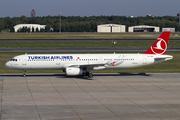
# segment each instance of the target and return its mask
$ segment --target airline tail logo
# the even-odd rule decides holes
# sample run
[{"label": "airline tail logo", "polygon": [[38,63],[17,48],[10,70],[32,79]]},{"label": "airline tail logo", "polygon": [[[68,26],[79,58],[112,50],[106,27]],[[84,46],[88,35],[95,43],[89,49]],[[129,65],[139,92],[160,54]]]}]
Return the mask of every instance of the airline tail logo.
[{"label": "airline tail logo", "polygon": [[170,31],[166,31],[164,32],[160,35],[160,36],[148,50],[144,53],[142,54],[150,54],[163,55],[167,52],[166,51],[169,39],[170,33]]},{"label": "airline tail logo", "polygon": [[154,43],[151,47],[152,52],[155,54],[162,54],[166,52],[167,47],[167,43],[165,42],[166,41],[160,38],[158,38],[155,43],[155,45]]}]

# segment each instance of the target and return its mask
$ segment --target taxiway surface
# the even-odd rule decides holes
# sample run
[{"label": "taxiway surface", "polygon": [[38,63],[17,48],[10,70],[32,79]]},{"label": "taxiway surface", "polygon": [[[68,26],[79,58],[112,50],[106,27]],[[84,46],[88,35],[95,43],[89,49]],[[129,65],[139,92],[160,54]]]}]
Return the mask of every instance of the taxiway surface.
[{"label": "taxiway surface", "polygon": [[76,77],[67,77],[62,74],[51,75],[53,74],[35,75],[28,75],[25,77],[21,77],[21,75],[0,75],[0,120],[72,120],[173,120],[180,120],[180,73],[174,73],[158,74],[150,73],[148,74],[94,74],[94,76],[91,80],[80,76]]}]

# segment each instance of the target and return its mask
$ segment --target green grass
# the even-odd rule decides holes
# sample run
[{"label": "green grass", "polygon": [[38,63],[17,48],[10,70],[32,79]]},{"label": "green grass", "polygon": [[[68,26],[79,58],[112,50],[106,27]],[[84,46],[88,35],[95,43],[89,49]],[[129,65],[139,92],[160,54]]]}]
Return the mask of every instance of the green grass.
[{"label": "green grass", "polygon": [[[79,32],[81,33],[60,33],[62,34],[56,33],[4,33],[0,33],[0,39],[155,39],[159,37],[161,33],[83,33]],[[172,33],[174,34],[171,34],[170,39],[180,39],[180,35],[176,33]]]},{"label": "green grass", "polygon": [[[172,55],[175,57],[171,60],[156,64],[148,66],[138,68],[128,69],[122,69],[124,70],[119,69],[115,69],[113,70],[109,69],[96,71],[91,71],[94,73],[179,73],[180,71],[180,61],[179,63],[180,57],[180,52],[167,52],[167,54]],[[21,70],[15,70],[9,69],[5,67],[5,63],[13,57],[17,55],[23,54],[25,53],[19,52],[8,52],[6,53],[0,53],[0,72],[1,74],[6,73],[23,73],[23,71]],[[62,71],[60,70],[30,70],[26,72],[29,73],[62,73]],[[33,54],[41,54],[39,53],[32,53]],[[48,53],[42,53],[45,54],[50,54]],[[127,52],[130,53],[134,53],[132,52]],[[30,53],[28,53],[28,54],[32,54]],[[75,54],[74,52],[73,54]]]},{"label": "green grass", "polygon": [[[96,41],[78,40],[76,41],[0,41],[0,48],[110,48],[115,47],[119,48],[132,47],[130,48],[139,47],[149,47],[156,41],[154,40],[148,41],[138,40],[134,41],[124,40],[117,41],[117,44],[113,44],[112,41],[113,40],[106,40],[102,41],[98,40]],[[179,47],[180,45],[180,41],[176,40],[170,40],[169,43],[168,47]]]}]

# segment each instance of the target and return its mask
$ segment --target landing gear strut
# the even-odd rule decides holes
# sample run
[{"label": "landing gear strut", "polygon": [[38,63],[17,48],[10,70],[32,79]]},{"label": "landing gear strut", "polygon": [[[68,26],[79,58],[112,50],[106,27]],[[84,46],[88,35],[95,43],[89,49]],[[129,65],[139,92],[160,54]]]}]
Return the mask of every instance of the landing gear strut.
[{"label": "landing gear strut", "polygon": [[23,78],[24,77],[26,76],[26,70],[24,70]]},{"label": "landing gear strut", "polygon": [[89,76],[87,77],[92,78],[93,76],[94,75],[90,72],[86,72],[86,76]]}]

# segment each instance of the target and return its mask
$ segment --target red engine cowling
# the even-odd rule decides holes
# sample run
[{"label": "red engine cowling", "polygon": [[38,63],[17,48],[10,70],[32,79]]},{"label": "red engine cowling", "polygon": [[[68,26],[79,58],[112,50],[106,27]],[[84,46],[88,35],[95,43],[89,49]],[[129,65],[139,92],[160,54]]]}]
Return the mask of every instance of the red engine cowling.
[{"label": "red engine cowling", "polygon": [[83,74],[83,70],[79,68],[71,67],[69,67],[65,69],[66,75],[72,76],[77,75],[82,75]]}]

